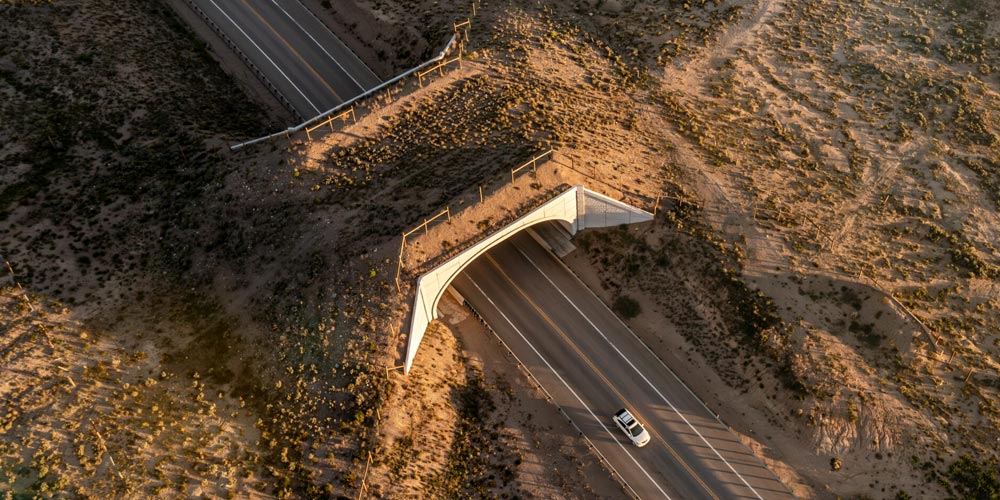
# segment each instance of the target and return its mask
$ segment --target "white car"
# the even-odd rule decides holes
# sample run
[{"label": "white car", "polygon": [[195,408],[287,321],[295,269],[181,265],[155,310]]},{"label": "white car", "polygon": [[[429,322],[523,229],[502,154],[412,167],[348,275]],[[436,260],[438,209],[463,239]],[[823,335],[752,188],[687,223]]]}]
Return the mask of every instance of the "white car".
[{"label": "white car", "polygon": [[613,420],[618,427],[622,430],[637,447],[644,447],[650,440],[650,436],[643,426],[628,410],[623,408],[613,415]]}]

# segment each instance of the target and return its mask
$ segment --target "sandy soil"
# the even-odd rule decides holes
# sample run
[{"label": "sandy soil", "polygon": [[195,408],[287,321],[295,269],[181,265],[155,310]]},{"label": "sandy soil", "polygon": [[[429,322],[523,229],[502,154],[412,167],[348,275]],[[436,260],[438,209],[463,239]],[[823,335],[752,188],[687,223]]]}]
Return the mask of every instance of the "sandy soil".
[{"label": "sandy soil", "polygon": [[[383,440],[393,453],[402,452],[407,461],[390,461],[372,474],[387,474],[390,481],[381,491],[389,498],[420,496],[450,496],[463,489],[495,498],[620,498],[624,493],[541,391],[529,381],[509,353],[471,313],[449,296],[441,305],[445,321],[429,331],[426,343],[418,355],[420,365],[407,376],[398,376],[398,398],[392,401],[393,415],[382,429]],[[454,491],[441,487],[449,466],[447,451],[460,436],[449,435],[447,423],[457,420],[463,402],[455,396],[455,388],[467,384],[470,377],[481,377],[494,407],[485,426],[499,430],[484,473],[495,479],[490,488],[478,490],[467,485]],[[504,471],[516,471],[511,478],[503,479]],[[483,478],[471,477],[468,484],[477,484]]]},{"label": "sandy soil", "polygon": [[[234,66],[226,74],[166,3],[100,1],[0,6],[8,26],[0,47],[0,162],[0,248],[37,310],[26,309],[18,288],[3,288],[3,413],[0,492],[74,491],[112,496],[355,496],[363,484],[377,497],[616,497],[617,489],[528,382],[453,303],[410,378],[387,369],[399,364],[408,295],[417,272],[576,181],[647,208],[660,198],[658,221],[646,228],[583,233],[569,265],[609,303],[626,294],[642,307],[630,324],[802,497],[940,498],[995,484],[1000,356],[1000,260],[997,25],[988,17],[994,4],[806,1],[505,3],[488,5],[418,0],[331,2],[333,21],[346,18],[344,37],[381,72],[407,66],[448,35],[450,23],[471,17],[473,24],[464,67],[419,90],[410,84],[370,105],[359,121],[311,143],[279,141],[231,154],[217,146],[272,130],[275,114],[252,104],[253,86]],[[434,226],[406,253],[400,294],[394,282],[400,235],[448,206],[454,221]],[[551,147],[560,160],[508,187],[510,168]]]},{"label": "sandy soil", "polygon": [[[592,7],[592,12],[556,12],[554,19],[596,26],[596,32],[634,24],[609,36],[611,46],[661,63],[651,101],[629,94],[632,101],[616,99],[614,84],[599,87],[614,113],[574,128],[559,153],[604,180],[604,189],[621,184],[642,203],[657,186],[684,202],[668,201],[670,219],[642,235],[635,248],[598,238],[588,256],[573,256],[570,264],[610,302],[622,293],[636,297],[645,312],[631,323],[720,415],[803,497],[866,495],[887,498],[944,494],[950,464],[963,454],[982,458],[987,469],[994,453],[984,448],[997,433],[990,384],[974,383],[976,368],[959,369],[954,362],[965,351],[970,363],[992,374],[996,371],[995,343],[988,332],[997,321],[997,305],[990,293],[997,254],[990,241],[997,217],[991,167],[964,173],[949,163],[923,161],[931,144],[940,156],[943,144],[985,157],[997,124],[989,120],[980,139],[952,135],[946,128],[901,126],[902,147],[887,103],[871,102],[866,80],[841,81],[829,74],[859,79],[857,71],[879,51],[898,54],[913,47],[880,34],[876,19],[884,13],[908,27],[906,15],[922,21],[942,14],[932,10],[906,11],[890,2],[870,4],[858,20],[822,1],[792,7],[780,2],[736,3],[680,14],[674,33],[650,35],[651,5]],[[586,108],[570,89],[591,77],[587,68],[567,59],[559,42],[565,26],[546,16],[507,12],[496,22],[505,42],[477,51],[484,61],[505,61],[497,74],[541,79],[559,90],[536,96],[557,110]],[[444,242],[466,242],[479,209],[475,206],[425,239],[406,258],[433,262],[458,250],[435,251]],[[742,313],[718,302],[721,293],[737,304],[744,298],[774,313],[772,330],[758,331],[750,343],[739,335]],[[879,44],[847,50],[836,29],[824,29],[806,43],[789,45],[797,26],[826,15],[857,39],[879,38]],[[956,320],[945,303],[977,303],[968,338],[947,349],[940,330]],[[630,276],[628,262],[661,266],[642,253],[671,251],[669,272]],[[946,66],[927,62],[927,50],[899,71],[931,73],[949,79]],[[980,110],[995,98],[991,89],[967,104]],[[948,222],[947,209],[964,220],[962,232]],[[955,416],[967,423],[955,428],[944,423]],[[649,50],[674,35],[659,55]],[[543,190],[561,181],[546,178],[538,183]],[[545,129],[562,136],[564,122]],[[700,18],[714,29],[694,30]],[[725,269],[741,270],[735,283]],[[595,124],[605,125],[597,135],[588,133]],[[971,276],[954,264],[973,266]],[[949,487],[963,488],[954,474]],[[678,288],[689,292],[681,298],[672,297]],[[674,55],[669,48],[688,45]]]}]

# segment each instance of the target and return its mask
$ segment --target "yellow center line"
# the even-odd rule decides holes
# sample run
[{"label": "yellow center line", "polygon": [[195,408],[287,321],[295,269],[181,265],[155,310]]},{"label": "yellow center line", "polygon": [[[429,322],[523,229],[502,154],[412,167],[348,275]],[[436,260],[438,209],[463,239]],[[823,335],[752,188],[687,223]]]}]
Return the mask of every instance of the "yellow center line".
[{"label": "yellow center line", "polygon": [[246,7],[278,37],[281,41],[308,69],[338,100],[344,101],[328,83],[292,46],[285,38],[281,36],[275,28],[256,10],[248,4],[247,0],[241,0]]},{"label": "yellow center line", "polygon": [[[528,296],[500,266],[498,262],[490,255],[485,255],[496,270],[500,272],[511,285],[543,319],[600,378],[614,394],[630,408],[636,408],[616,388],[596,365],[581,350],[559,326]],[[655,437],[698,483],[714,500],[721,500],[715,494],[672,447],[657,433]],[[638,411],[633,410],[638,418],[642,418]],[[645,420],[648,424],[650,420]]]}]

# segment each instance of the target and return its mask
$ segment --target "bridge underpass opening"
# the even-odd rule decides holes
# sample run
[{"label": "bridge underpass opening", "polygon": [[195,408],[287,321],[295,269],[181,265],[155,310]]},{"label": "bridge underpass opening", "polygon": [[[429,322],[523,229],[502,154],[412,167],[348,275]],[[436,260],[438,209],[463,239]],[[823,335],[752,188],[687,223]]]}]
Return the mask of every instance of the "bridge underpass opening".
[{"label": "bridge underpass opening", "polygon": [[417,283],[411,318],[404,368],[408,375],[429,322],[438,318],[437,307],[445,291],[451,283],[467,266],[494,246],[523,230],[547,221],[559,221],[571,236],[584,229],[615,226],[653,221],[653,214],[577,185],[550,200],[479,242],[419,277]]}]

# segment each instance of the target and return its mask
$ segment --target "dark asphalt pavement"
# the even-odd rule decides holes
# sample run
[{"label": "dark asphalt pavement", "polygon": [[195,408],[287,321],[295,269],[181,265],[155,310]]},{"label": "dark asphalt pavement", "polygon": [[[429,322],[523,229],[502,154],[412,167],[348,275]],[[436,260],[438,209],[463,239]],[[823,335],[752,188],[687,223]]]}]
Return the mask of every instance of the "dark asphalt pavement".
[{"label": "dark asphalt pavement", "polygon": [[[642,498],[705,499],[790,499],[795,498],[757,458],[697,398],[584,284],[526,233],[521,233],[496,247],[470,265],[452,285],[478,311],[635,492]],[[643,448],[634,447],[612,422],[611,415],[621,407],[628,407],[646,426],[653,439]]]},{"label": "dark asphalt pavement", "polygon": [[230,37],[302,116],[307,119],[315,116],[378,85],[381,81],[356,55],[298,0],[195,0],[196,4]]}]

